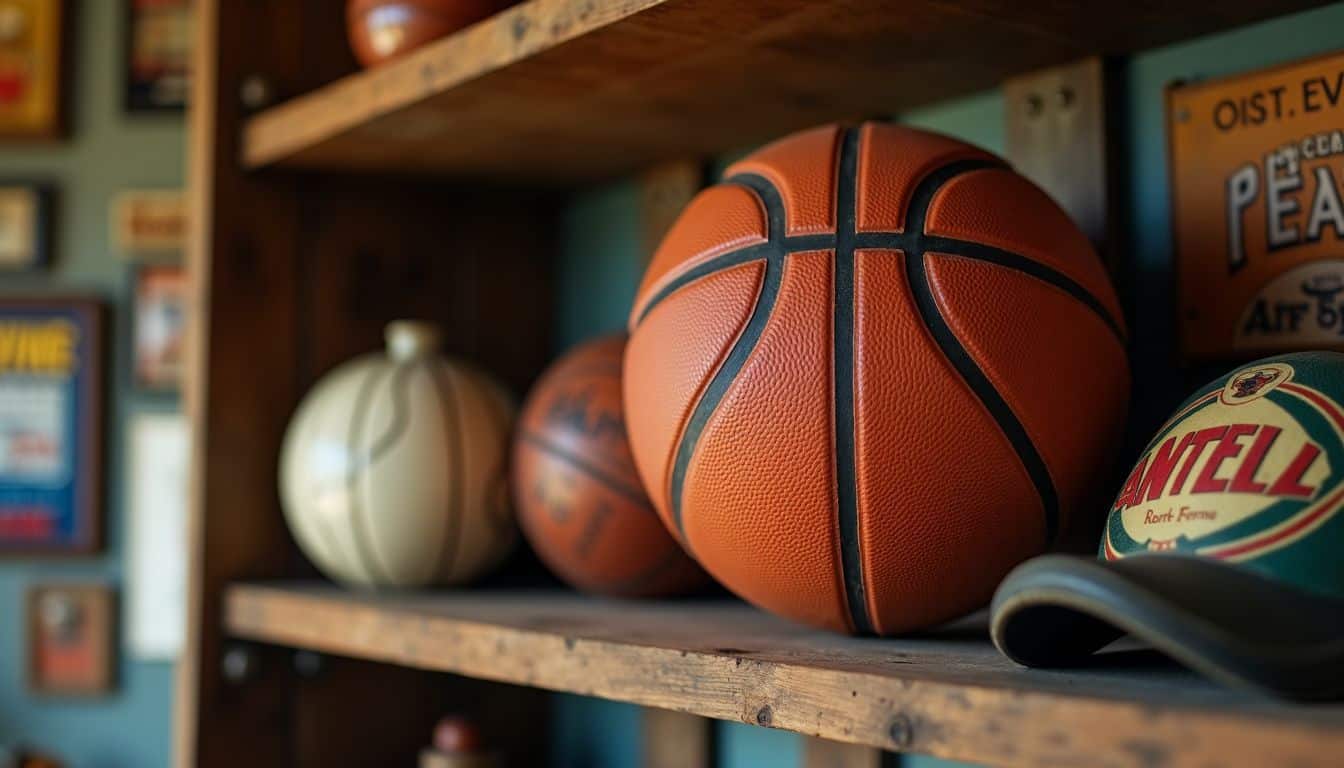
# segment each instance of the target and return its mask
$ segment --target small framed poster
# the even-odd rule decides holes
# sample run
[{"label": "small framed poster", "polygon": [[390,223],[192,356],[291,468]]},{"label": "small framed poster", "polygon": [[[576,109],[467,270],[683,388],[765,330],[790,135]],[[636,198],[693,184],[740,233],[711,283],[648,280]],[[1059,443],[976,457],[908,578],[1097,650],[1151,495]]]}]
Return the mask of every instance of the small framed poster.
[{"label": "small framed poster", "polygon": [[160,189],[156,190],[132,190],[119,193],[113,200],[110,218],[112,228],[111,237],[118,250],[126,256],[155,256],[160,255],[179,256],[184,248],[186,233],[186,206],[182,189]]},{"label": "small framed poster", "polygon": [[143,265],[134,270],[134,378],[137,386],[145,389],[180,390],[184,359],[187,312],[187,286],[185,269],[179,265]]},{"label": "small framed poster", "polygon": [[50,251],[52,190],[42,184],[0,181],[0,270],[29,270],[45,266],[50,262]]},{"label": "small framed poster", "polygon": [[66,41],[67,9],[65,0],[3,0],[0,4],[0,139],[48,139],[60,137],[64,132],[64,87],[66,60],[64,49]]},{"label": "small framed poster", "polygon": [[0,555],[81,554],[95,551],[100,544],[103,401],[103,310],[94,299],[64,298],[0,299]]},{"label": "small framed poster", "polygon": [[1190,360],[1244,359],[1275,352],[1308,349],[1344,349],[1344,143],[1344,52],[1230,78],[1174,87],[1169,91],[1168,106],[1174,241],[1177,266],[1180,339],[1184,356]]},{"label": "small framed poster", "polygon": [[128,111],[181,111],[185,106],[189,95],[193,32],[192,0],[124,0],[127,4],[126,107]]},{"label": "small framed poster", "polygon": [[115,602],[112,589],[103,585],[52,585],[37,585],[29,590],[27,604],[28,683],[30,690],[41,695],[94,696],[108,694],[114,686]]}]

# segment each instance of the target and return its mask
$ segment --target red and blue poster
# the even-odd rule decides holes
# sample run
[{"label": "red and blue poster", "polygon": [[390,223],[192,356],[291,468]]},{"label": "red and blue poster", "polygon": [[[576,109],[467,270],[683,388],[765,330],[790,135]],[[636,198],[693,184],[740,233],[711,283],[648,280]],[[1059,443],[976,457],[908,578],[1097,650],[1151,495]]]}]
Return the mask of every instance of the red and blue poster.
[{"label": "red and blue poster", "polygon": [[99,513],[101,499],[102,349],[101,307],[94,301],[83,299],[5,299],[0,299],[0,554],[75,554],[93,551],[99,546]]}]

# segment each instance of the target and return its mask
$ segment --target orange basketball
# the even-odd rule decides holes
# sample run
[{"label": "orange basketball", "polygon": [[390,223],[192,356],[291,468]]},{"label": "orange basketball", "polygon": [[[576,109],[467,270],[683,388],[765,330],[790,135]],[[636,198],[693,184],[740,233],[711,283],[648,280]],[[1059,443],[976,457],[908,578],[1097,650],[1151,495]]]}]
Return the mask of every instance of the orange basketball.
[{"label": "orange basketball", "polygon": [[1130,384],[1121,311],[1104,267],[1084,236],[1046,195],[991,154],[953,139],[896,125],[867,124],[857,128],[821,127],[779,140],[728,168],[725,182],[702,192],[687,206],[653,258],[633,305],[624,380],[626,411],[636,466],[664,522],[708,572],[745,599],[789,618],[838,630],[891,634],[936,624],[982,606],[1010,567],[1049,548],[1072,514],[1103,511],[1095,499],[1120,433]]},{"label": "orange basketball", "polygon": [[522,529],[540,558],[565,581],[584,590],[619,596],[647,596],[675,594],[703,584],[706,577],[663,527],[642,488],[633,464],[622,413],[621,361],[626,339],[623,335],[594,340],[575,348],[547,370],[528,396],[515,438],[513,461],[513,491]]}]

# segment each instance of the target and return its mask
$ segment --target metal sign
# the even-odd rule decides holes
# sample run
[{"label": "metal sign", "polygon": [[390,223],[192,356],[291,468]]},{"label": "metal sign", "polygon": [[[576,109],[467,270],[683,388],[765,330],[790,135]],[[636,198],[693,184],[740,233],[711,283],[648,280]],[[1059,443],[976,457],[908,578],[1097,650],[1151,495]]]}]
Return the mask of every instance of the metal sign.
[{"label": "metal sign", "polygon": [[1176,258],[1178,267],[1180,339],[1186,358],[1199,360],[1244,358],[1277,351],[1312,349],[1344,349],[1344,132],[1344,52],[1238,77],[1172,88],[1168,104]]}]

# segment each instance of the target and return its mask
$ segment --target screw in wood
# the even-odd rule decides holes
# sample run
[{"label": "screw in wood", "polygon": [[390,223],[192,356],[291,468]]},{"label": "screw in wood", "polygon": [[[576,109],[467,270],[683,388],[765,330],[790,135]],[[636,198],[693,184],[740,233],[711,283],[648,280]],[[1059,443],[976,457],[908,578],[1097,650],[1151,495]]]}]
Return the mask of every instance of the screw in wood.
[{"label": "screw in wood", "polygon": [[887,733],[891,741],[896,748],[904,750],[910,746],[913,740],[913,726],[909,718],[903,714],[897,714],[888,725]]},{"label": "screw in wood", "polygon": [[239,87],[239,97],[242,104],[247,110],[258,110],[270,104],[273,99],[273,92],[269,82],[263,77],[256,74],[245,76]]},{"label": "screw in wood", "polygon": [[313,679],[320,675],[325,665],[324,657],[317,652],[306,650],[298,650],[293,654],[292,662],[295,673],[302,678]]},{"label": "screw in wood", "polygon": [[221,660],[222,672],[225,679],[236,684],[246,682],[255,676],[258,666],[257,654],[252,648],[242,645],[233,645],[226,650]]},{"label": "screw in wood", "polygon": [[1044,112],[1044,100],[1039,94],[1034,93],[1027,95],[1026,103],[1027,115],[1033,118],[1038,117]]},{"label": "screw in wood", "polygon": [[769,705],[765,705],[758,710],[756,714],[756,723],[763,726],[767,726],[771,725],[772,719],[772,710]]}]

